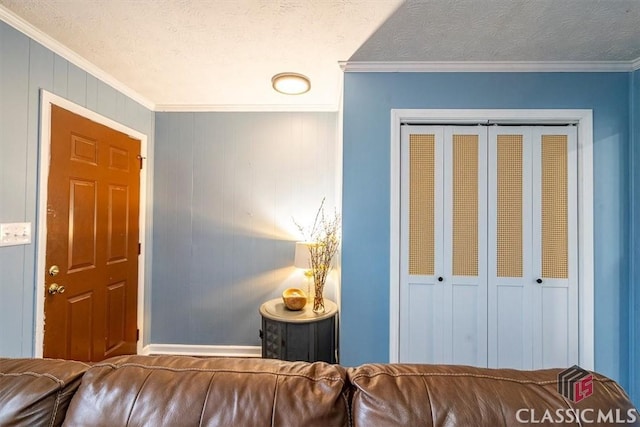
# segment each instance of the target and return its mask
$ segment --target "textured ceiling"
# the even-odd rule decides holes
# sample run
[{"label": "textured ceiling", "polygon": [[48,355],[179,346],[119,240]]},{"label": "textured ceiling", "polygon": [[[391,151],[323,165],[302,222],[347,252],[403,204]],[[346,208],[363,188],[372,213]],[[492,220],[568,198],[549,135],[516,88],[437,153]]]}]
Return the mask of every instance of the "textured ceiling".
[{"label": "textured ceiling", "polygon": [[[0,0],[1,5],[162,109],[185,108],[279,108],[337,109],[341,89],[341,72],[337,61],[346,60],[353,64],[370,62],[511,61],[637,61],[640,57],[640,0],[208,0],[207,0]],[[312,90],[304,95],[288,96],[275,93],[270,86],[271,76],[284,70],[306,74],[312,81]]]},{"label": "textured ceiling", "polygon": [[[1,5],[154,103],[168,105],[208,105],[223,106],[254,105],[307,105],[336,110],[340,94],[342,72],[337,61],[349,58],[400,4],[402,0],[0,0]],[[287,70],[307,75],[311,79],[312,89],[305,95],[288,96],[277,93],[271,87],[271,76]]]},{"label": "textured ceiling", "polygon": [[587,61],[633,61],[640,58],[640,0],[420,0],[406,2],[351,56],[350,61]]}]

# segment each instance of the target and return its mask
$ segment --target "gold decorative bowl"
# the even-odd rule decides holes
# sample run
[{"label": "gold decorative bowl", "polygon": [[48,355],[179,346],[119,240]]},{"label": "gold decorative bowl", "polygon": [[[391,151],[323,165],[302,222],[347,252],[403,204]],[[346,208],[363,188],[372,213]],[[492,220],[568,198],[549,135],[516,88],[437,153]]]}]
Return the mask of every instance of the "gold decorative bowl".
[{"label": "gold decorative bowl", "polygon": [[307,299],[305,292],[300,289],[296,288],[289,288],[282,292],[283,301],[285,305],[289,310],[296,311],[300,310],[306,305]]}]

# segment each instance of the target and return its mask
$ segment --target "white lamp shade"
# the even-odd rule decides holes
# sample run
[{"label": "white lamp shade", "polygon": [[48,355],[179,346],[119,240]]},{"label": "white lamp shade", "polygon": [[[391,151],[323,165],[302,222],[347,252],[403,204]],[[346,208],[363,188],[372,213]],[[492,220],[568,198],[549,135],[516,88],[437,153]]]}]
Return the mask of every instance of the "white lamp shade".
[{"label": "white lamp shade", "polygon": [[297,268],[305,269],[306,270],[311,269],[311,262],[310,255],[309,246],[313,244],[312,242],[296,242],[295,250],[294,265]]}]

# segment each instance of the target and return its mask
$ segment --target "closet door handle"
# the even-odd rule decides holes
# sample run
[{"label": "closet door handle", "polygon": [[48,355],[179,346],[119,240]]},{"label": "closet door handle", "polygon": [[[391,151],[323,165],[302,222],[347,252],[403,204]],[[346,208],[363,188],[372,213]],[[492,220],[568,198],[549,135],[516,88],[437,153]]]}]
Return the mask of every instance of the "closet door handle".
[{"label": "closet door handle", "polygon": [[543,282],[544,281],[540,278],[537,278],[536,281],[538,284],[542,284]]},{"label": "closet door handle", "polygon": [[440,276],[437,278],[438,282],[443,282],[444,280],[445,279],[441,276]]}]

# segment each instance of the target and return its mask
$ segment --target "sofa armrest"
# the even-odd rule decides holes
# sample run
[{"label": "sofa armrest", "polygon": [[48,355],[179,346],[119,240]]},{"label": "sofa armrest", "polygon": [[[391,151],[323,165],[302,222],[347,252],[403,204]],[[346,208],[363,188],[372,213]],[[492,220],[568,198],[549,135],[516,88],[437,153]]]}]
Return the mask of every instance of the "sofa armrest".
[{"label": "sofa armrest", "polygon": [[5,426],[58,426],[62,424],[69,403],[73,395],[79,387],[82,376],[90,366],[80,362],[60,360],[42,359],[12,359],[0,358],[0,425]]}]

